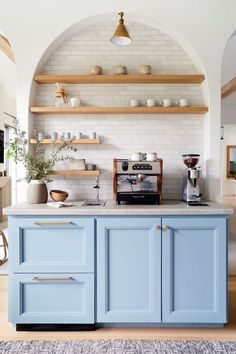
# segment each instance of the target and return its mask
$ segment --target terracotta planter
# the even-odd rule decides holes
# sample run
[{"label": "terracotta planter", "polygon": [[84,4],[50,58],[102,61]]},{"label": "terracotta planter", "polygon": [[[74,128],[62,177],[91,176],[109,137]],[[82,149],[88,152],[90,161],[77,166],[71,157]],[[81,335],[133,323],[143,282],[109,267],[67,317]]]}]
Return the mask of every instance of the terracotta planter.
[{"label": "terracotta planter", "polygon": [[48,192],[46,183],[43,182],[39,180],[31,180],[31,181],[28,186],[27,195],[27,202],[30,204],[37,204],[46,203],[48,199]]}]

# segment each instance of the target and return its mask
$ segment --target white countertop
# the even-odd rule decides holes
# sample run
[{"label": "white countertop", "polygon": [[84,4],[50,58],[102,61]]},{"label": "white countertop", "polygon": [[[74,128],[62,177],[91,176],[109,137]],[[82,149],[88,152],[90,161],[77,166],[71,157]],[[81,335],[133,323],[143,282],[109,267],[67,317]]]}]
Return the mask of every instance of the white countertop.
[{"label": "white countertop", "polygon": [[110,216],[109,215],[151,215],[227,215],[233,213],[233,208],[225,205],[218,204],[211,202],[206,202],[210,206],[189,206],[185,203],[180,201],[164,201],[159,205],[116,205],[115,201],[108,200],[104,206],[82,206],[84,201],[73,202],[73,207],[57,208],[44,204],[32,204],[22,203],[2,209],[5,215],[22,215],[26,216],[35,215],[39,216],[42,215],[104,215]]}]

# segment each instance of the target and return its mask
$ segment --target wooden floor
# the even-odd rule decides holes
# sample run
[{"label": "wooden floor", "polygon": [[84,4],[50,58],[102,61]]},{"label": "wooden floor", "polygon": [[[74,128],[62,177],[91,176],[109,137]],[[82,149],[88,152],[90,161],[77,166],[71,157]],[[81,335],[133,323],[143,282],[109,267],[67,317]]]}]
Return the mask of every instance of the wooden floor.
[{"label": "wooden floor", "polygon": [[198,339],[221,340],[236,340],[236,277],[231,277],[229,280],[229,323],[223,328],[214,329],[192,328],[127,328],[111,328],[101,329],[91,332],[16,332],[14,327],[7,320],[7,276],[0,276],[0,340],[21,340],[44,339],[56,340],[57,339],[136,339]]}]

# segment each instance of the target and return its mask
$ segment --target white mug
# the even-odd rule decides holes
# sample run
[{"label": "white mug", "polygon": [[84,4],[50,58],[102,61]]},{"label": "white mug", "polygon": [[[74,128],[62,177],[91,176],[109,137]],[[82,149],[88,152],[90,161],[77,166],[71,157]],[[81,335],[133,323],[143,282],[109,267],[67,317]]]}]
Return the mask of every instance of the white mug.
[{"label": "white mug", "polygon": [[72,107],[76,107],[80,106],[80,99],[75,97],[76,98],[70,98],[70,102]]},{"label": "white mug", "polygon": [[156,99],[148,99],[145,101],[145,105],[149,107],[153,107],[156,106],[157,102]]},{"label": "white mug", "polygon": [[131,99],[130,101],[130,105],[131,107],[135,107],[140,106],[140,100],[138,99]]},{"label": "white mug", "polygon": [[176,103],[178,106],[183,107],[188,106],[188,100],[184,98],[181,99],[176,102]]},{"label": "white mug", "polygon": [[156,161],[157,159],[157,153],[155,152],[149,152],[151,153],[147,153],[146,156],[146,160],[149,161]]},{"label": "white mug", "polygon": [[80,132],[77,133],[77,138],[78,140],[82,139],[82,133]]},{"label": "white mug", "polygon": [[70,140],[71,138],[71,133],[70,132],[66,132],[65,134],[65,138],[66,140]]},{"label": "white mug", "polygon": [[139,152],[136,152],[132,154],[130,160],[133,161],[142,161],[143,157],[143,153]]},{"label": "white mug", "polygon": [[168,107],[172,105],[171,99],[167,98],[168,99],[163,99],[160,104],[162,105],[160,106],[167,107]]},{"label": "white mug", "polygon": [[58,136],[58,133],[57,132],[53,132],[51,136],[52,140],[57,140]]},{"label": "white mug", "polygon": [[91,132],[89,136],[90,139],[96,139],[96,132]]}]

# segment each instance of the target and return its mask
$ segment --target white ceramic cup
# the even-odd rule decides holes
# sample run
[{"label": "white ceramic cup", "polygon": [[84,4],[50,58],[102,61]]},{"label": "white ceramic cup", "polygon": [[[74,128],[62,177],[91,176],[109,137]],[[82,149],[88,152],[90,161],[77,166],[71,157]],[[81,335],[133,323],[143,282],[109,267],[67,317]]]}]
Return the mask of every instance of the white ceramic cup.
[{"label": "white ceramic cup", "polygon": [[183,107],[188,106],[188,100],[185,98],[183,98],[179,100],[178,99],[177,104],[178,106]]},{"label": "white ceramic cup", "polygon": [[136,107],[140,106],[140,100],[138,99],[131,99],[130,102],[130,106],[132,107]]},{"label": "white ceramic cup", "polygon": [[51,136],[51,137],[53,141],[57,140],[58,136],[58,133],[57,132],[53,132]]},{"label": "white ceramic cup", "polygon": [[38,132],[38,140],[41,141],[44,139],[44,133],[40,132]]},{"label": "white ceramic cup", "polygon": [[149,152],[151,153],[147,153],[146,156],[146,160],[149,161],[156,161],[157,159],[157,153],[155,152]]},{"label": "white ceramic cup", "polygon": [[172,105],[172,103],[171,99],[167,98],[165,100],[164,98],[161,102],[161,106],[166,107],[168,107]]},{"label": "white ceramic cup", "polygon": [[65,135],[65,139],[67,140],[71,139],[71,133],[70,132],[66,132]]},{"label": "white ceramic cup", "polygon": [[82,139],[82,133],[80,132],[77,133],[77,137],[78,141],[80,139]]},{"label": "white ceramic cup", "polygon": [[92,139],[96,139],[96,132],[92,132],[89,134],[89,138]]},{"label": "white ceramic cup", "polygon": [[70,102],[72,107],[76,107],[80,106],[80,99],[75,97],[71,98],[70,97]]},{"label": "white ceramic cup", "polygon": [[145,101],[145,105],[148,107],[153,107],[157,105],[157,103],[156,99],[148,99]]},{"label": "white ceramic cup", "polygon": [[130,160],[133,161],[142,161],[143,157],[143,153],[139,152],[134,152],[136,153],[132,153]]}]

